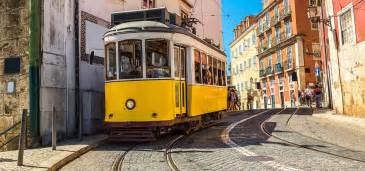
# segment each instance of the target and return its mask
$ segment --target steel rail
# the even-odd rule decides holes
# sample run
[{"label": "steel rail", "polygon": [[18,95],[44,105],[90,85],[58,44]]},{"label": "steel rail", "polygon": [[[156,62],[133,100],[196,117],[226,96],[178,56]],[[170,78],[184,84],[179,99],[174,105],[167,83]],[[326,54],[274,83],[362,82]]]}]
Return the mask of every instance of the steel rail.
[{"label": "steel rail", "polygon": [[[361,160],[350,157],[348,157],[325,151],[317,149],[307,146],[298,144],[294,142],[290,141],[278,136],[271,134],[265,127],[266,122],[274,116],[276,114],[274,114],[272,115],[260,124],[261,131],[265,134],[269,136],[284,142],[288,144],[296,147],[305,149],[317,152],[342,158],[346,159],[360,162],[365,163],[365,160]],[[292,113],[289,119],[298,112],[300,108],[296,108],[298,109],[293,112],[295,113]],[[328,143],[327,142],[320,140],[321,141],[324,143]],[[307,137],[309,136],[304,136]],[[301,135],[300,133],[299,135]],[[311,138],[310,136],[309,138]],[[329,142],[328,144],[330,144]],[[333,143],[332,145],[334,145]],[[336,146],[338,146],[337,144]]]},{"label": "steel rail", "polygon": [[137,146],[138,145],[134,145],[132,146],[125,151],[120,154],[113,164],[112,169],[112,171],[120,171],[122,170],[123,162],[126,156],[131,150]]}]

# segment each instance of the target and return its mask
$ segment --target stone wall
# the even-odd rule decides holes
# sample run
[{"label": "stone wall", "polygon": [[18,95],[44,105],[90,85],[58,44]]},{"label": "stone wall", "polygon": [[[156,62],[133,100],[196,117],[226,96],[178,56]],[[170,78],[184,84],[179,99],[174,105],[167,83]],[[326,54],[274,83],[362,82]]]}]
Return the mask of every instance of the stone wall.
[{"label": "stone wall", "polygon": [[[28,108],[28,29],[28,0],[1,0],[0,3],[0,71],[0,131],[9,127],[21,119],[21,109]],[[13,58],[18,56],[20,59],[20,72],[15,74],[4,74],[4,62],[6,58]],[[14,93],[7,93],[7,84],[10,80],[15,82],[15,89]],[[6,137],[0,137],[1,139]]]}]

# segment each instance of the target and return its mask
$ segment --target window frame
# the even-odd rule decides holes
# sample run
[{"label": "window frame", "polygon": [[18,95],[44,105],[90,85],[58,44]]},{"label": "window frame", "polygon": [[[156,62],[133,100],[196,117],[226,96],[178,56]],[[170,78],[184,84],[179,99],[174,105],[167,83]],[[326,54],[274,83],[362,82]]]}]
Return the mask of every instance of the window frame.
[{"label": "window frame", "polygon": [[[147,72],[143,74],[143,78],[148,79],[166,79],[173,78],[173,77],[175,73],[174,73],[172,73],[173,70],[171,69],[174,67],[176,70],[175,66],[175,62],[172,66],[172,62],[175,54],[172,54],[171,51],[171,40],[163,38],[154,38],[150,39],[145,39],[141,40],[145,43],[142,43],[143,52],[142,50],[142,52],[144,57],[142,57],[144,61],[143,60],[144,65],[143,66],[146,71]],[[166,41],[167,45],[167,57],[168,61],[167,64],[169,68],[169,77],[153,78],[151,78],[147,77],[148,66],[147,65],[147,41],[160,41],[158,40],[162,40]],[[172,48],[174,48],[173,46]],[[174,71],[175,72],[175,69]]]},{"label": "window frame", "polygon": [[[356,32],[355,22],[354,17],[354,13],[353,6],[352,2],[350,3],[339,11],[337,14],[337,22],[339,30],[338,32],[339,36],[339,43],[341,47],[345,47],[355,45],[357,41]],[[341,18],[346,12],[350,12],[351,16],[351,21],[350,21],[353,28],[352,33],[352,42],[344,44],[343,41],[342,29],[341,24]]]}]

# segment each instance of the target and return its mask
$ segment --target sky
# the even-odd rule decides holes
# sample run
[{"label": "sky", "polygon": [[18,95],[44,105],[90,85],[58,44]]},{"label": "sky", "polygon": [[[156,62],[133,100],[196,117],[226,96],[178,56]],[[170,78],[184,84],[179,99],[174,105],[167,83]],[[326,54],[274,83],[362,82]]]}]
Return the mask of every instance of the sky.
[{"label": "sky", "polygon": [[243,18],[249,15],[255,15],[259,13],[262,9],[262,0],[221,0],[222,2],[222,10],[223,38],[223,44],[225,53],[227,54],[229,63],[230,63],[230,51],[229,44],[233,41],[234,37],[233,29],[238,25]]}]

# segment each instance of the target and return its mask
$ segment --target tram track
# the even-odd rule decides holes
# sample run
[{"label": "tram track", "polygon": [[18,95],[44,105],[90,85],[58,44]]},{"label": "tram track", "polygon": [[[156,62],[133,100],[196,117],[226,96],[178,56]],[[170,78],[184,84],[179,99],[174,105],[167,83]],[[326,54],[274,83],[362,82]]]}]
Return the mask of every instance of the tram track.
[{"label": "tram track", "polygon": [[[287,143],[287,144],[292,146],[309,150],[320,153],[329,155],[346,159],[359,162],[365,163],[365,160],[361,160],[353,158],[354,157],[349,157],[337,154],[322,150],[310,147],[311,146],[302,145],[286,139],[285,138],[274,135],[268,130],[265,127],[265,125],[269,119],[270,120],[275,114],[272,115],[260,124],[261,131],[267,135],[283,142]],[[340,147],[347,150],[351,150],[337,145],[335,144],[329,143],[319,139],[315,139],[315,138],[304,135],[296,131],[293,130],[291,131],[301,136],[323,142],[325,144],[329,144]],[[286,124],[288,124],[290,120],[300,109],[301,108],[297,108],[294,112],[290,114],[290,116],[287,121]]]},{"label": "tram track", "polygon": [[125,157],[131,150],[137,146],[138,145],[134,145],[132,146],[120,154],[115,161],[112,166],[112,169],[110,170],[115,171],[120,171],[122,170],[123,162],[125,158]]}]

